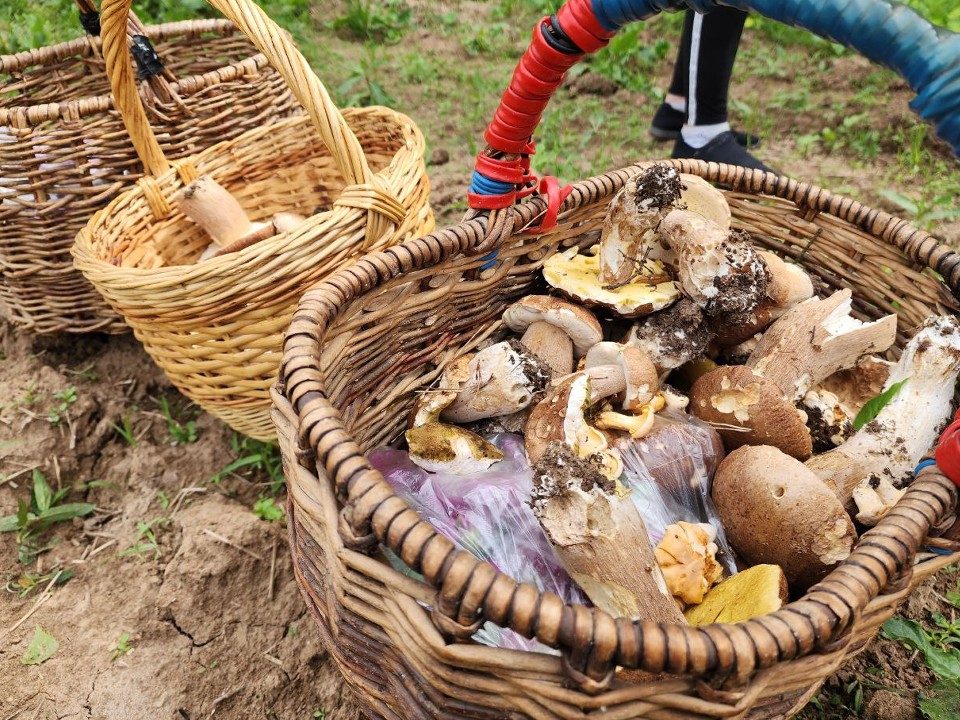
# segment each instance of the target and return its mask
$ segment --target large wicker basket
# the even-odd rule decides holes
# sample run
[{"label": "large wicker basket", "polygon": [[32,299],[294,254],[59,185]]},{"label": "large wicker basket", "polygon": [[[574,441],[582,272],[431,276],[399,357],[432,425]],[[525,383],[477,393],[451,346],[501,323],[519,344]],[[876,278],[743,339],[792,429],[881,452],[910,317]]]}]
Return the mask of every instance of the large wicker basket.
[{"label": "large wicker basket", "polygon": [[[422,133],[408,117],[379,106],[339,111],[290,39],[251,0],[210,0],[260,48],[291,87],[309,115],[263,125],[179,163],[167,164],[139,105],[123,115],[149,175],[97,214],[78,236],[74,250],[76,265],[134,330],[136,336],[177,389],[240,432],[263,440],[275,436],[269,416],[269,388],[277,376],[283,335],[302,292],[365,251],[384,248],[433,229]],[[278,210],[297,212],[309,218],[294,229],[233,253],[195,263],[210,239],[176,208],[175,196],[199,174],[211,176],[235,195],[253,221],[271,218]],[[124,97],[125,79],[132,71],[121,37],[105,32],[103,38],[108,63],[119,63],[112,75],[117,103],[137,105],[137,97]],[[147,259],[132,266],[117,266],[115,260],[140,254],[164,263],[154,268]],[[126,12],[131,0],[108,0],[102,12]]]},{"label": "large wicker basket", "polygon": [[[501,311],[519,296],[544,290],[538,275],[545,259],[564,248],[594,244],[610,200],[640,165],[579,182],[562,206],[557,226],[540,235],[523,233],[546,211],[540,197],[504,212],[507,234],[494,266],[480,270],[487,260],[467,255],[487,236],[486,216],[365,257],[305,294],[288,333],[274,409],[289,492],[289,526],[296,576],[324,643],[368,718],[787,718],[796,712],[843,661],[863,647],[917,583],[960,556],[929,552],[927,537],[953,520],[956,488],[933,467],[925,469],[889,516],[861,539],[852,555],[801,599],[773,614],[740,624],[693,628],[620,620],[517,583],[461,551],[416,515],[366,461],[363,452],[399,438],[417,394],[432,385],[450,359],[502,334]],[[855,313],[870,318],[897,311],[901,323],[898,344],[927,315],[957,308],[960,258],[908,223],[808,184],[740,168],[672,160],[677,168],[726,186],[735,226],[751,233],[756,243],[798,262],[819,278],[821,293],[848,286],[855,291]],[[466,639],[486,620],[561,650],[560,656],[491,648]],[[425,579],[417,582],[384,561],[380,547],[387,546]],[[639,682],[613,670],[618,666],[655,673]]]},{"label": "large wicker basket", "polygon": [[[70,250],[76,235],[92,215],[142,175],[142,167],[114,105],[99,37],[88,37],[0,58],[0,306],[15,324],[33,332],[122,332],[128,328],[73,266]],[[177,159],[192,155],[211,145],[299,111],[293,95],[262,54],[227,19],[163,24],[142,30],[165,65],[164,72],[135,85],[140,85],[155,133],[169,158]],[[124,29],[127,17],[114,14],[111,20]]]}]

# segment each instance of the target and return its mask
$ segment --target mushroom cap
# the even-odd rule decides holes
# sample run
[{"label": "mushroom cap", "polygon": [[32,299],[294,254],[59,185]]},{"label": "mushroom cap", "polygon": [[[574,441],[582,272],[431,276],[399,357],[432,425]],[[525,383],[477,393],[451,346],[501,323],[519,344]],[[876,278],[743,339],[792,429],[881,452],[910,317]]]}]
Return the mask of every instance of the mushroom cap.
[{"label": "mushroom cap", "polygon": [[569,375],[559,382],[532,410],[526,424],[524,434],[526,451],[531,464],[536,464],[550,443],[557,441],[573,446],[577,433],[586,422],[583,415],[589,403],[590,385],[589,377],[584,371]]},{"label": "mushroom cap", "polygon": [[696,303],[684,297],[667,309],[648,316],[633,325],[623,342],[637,347],[645,351],[659,371],[674,369],[703,354],[710,339],[710,333],[702,311]]},{"label": "mushroom cap", "polygon": [[688,605],[700,603],[711,586],[718,582],[724,571],[716,559],[718,548],[714,541],[716,537],[716,529],[709,525],[697,524],[680,521],[665,528],[663,537],[655,549],[655,558],[662,571],[668,588],[672,595]]},{"label": "mushroom cap", "polygon": [[613,289],[604,288],[599,275],[599,260],[596,255],[580,254],[576,247],[560,253],[556,253],[544,262],[543,275],[546,282],[566,296],[588,307],[602,307],[622,317],[640,317],[669,306],[681,296],[678,287],[666,274],[662,263],[655,260],[647,260],[640,275],[629,284]]},{"label": "mushroom cap", "polygon": [[717,345],[724,348],[736,346],[751,338],[769,326],[777,317],[770,301],[758,306],[744,318],[742,322],[733,325],[729,322],[717,321],[711,323],[711,328],[715,333],[713,338]]},{"label": "mushroom cap", "polygon": [[774,253],[767,251],[758,251],[766,264],[770,277],[767,289],[767,295],[777,308],[788,308],[813,296],[814,290],[812,280],[805,270],[798,265],[786,262]]},{"label": "mushroom cap", "polygon": [[775,565],[755,565],[723,581],[708,592],[701,604],[690,608],[684,614],[690,625],[697,626],[719,623],[737,623],[779,610],[788,600],[788,585],[783,570]]},{"label": "mushroom cap", "polygon": [[587,369],[603,365],[618,365],[623,372],[625,387],[623,405],[623,409],[636,410],[651,400],[659,388],[659,373],[647,353],[637,347],[607,341],[596,344],[586,353],[584,367]]},{"label": "mushroom cap", "polygon": [[485,471],[493,464],[503,459],[503,452],[482,437],[463,428],[443,423],[433,422],[407,430],[405,434],[409,449],[409,455],[412,462],[429,472],[443,472],[458,475],[468,475]]},{"label": "mushroom cap", "polygon": [[[721,366],[697,379],[690,391],[690,412],[705,421],[716,425],[728,451],[744,445],[772,445],[794,458],[807,459],[812,453],[812,440],[803,415],[776,384],[754,373],[751,368],[744,366]],[[749,431],[740,431],[726,427],[732,425]]]},{"label": "mushroom cap", "polygon": [[590,347],[603,340],[603,333],[599,322],[593,314],[585,308],[552,296],[542,295],[528,295],[519,300],[505,310],[502,317],[504,323],[512,331],[521,333],[534,323],[541,321],[546,322],[563,330],[572,340],[577,357],[582,357]]},{"label": "mushroom cap", "polygon": [[472,352],[457,357],[447,365],[442,374],[437,388],[429,388],[420,394],[407,419],[408,428],[414,428],[432,422],[437,422],[442,411],[454,402],[461,387],[470,377],[469,363],[474,356]]},{"label": "mushroom cap", "polygon": [[721,227],[729,229],[731,225],[731,213],[730,208],[723,193],[701,177],[688,174],[679,174],[682,185],[680,200],[677,204],[712,221]]},{"label": "mushroom cap", "polygon": [[720,464],[713,482],[712,497],[728,540],[739,555],[750,564],[775,564],[782,567],[793,592],[801,592],[820,580],[834,567],[849,555],[856,539],[855,529],[840,500],[817,476],[800,462],[769,446],[749,446],[736,449]]}]

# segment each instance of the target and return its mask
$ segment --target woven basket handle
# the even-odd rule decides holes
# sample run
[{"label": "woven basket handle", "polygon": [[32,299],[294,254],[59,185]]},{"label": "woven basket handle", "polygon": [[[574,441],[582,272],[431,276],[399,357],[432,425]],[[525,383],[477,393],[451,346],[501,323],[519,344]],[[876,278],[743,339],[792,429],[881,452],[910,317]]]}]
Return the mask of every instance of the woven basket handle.
[{"label": "woven basket handle", "polygon": [[[536,179],[529,170],[530,156],[534,152],[533,134],[548,103],[567,71],[587,54],[600,50],[625,24],[650,17],[673,6],[686,6],[704,12],[722,5],[755,12],[785,24],[798,26],[852,48],[871,60],[895,70],[919,94],[910,106],[923,118],[936,124],[937,133],[953,145],[955,152],[960,153],[960,35],[935,26],[910,9],[891,0],[657,0],[568,0],[553,16],[542,19],[535,28],[531,44],[522,57],[484,137],[488,147],[478,157],[468,196],[472,210],[503,210],[536,189]],[[492,223],[486,239],[475,250],[482,253],[503,240],[502,224]],[[496,238],[494,228],[502,230]]]},{"label": "woven basket handle", "polygon": [[[379,174],[374,175],[368,164],[362,147],[323,85],[288,35],[251,0],[207,0],[241,29],[285,80],[309,115],[347,184],[338,200],[339,204],[368,210],[367,239],[378,237],[393,227],[405,213],[388,179]],[[146,173],[155,177],[170,167],[151,127],[138,93],[132,66],[122,38],[132,0],[103,0],[101,12],[104,53],[116,104]]]}]

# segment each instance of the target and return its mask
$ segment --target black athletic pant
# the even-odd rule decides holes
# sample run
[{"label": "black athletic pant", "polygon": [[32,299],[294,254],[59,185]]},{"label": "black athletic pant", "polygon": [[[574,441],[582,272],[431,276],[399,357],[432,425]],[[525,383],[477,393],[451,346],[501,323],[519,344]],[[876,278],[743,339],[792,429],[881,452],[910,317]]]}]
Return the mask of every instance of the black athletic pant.
[{"label": "black athletic pant", "polygon": [[702,15],[687,9],[676,63],[669,93],[687,98],[688,123],[694,125],[708,125],[726,122],[728,91],[737,50],[747,14],[733,8],[720,7]]}]

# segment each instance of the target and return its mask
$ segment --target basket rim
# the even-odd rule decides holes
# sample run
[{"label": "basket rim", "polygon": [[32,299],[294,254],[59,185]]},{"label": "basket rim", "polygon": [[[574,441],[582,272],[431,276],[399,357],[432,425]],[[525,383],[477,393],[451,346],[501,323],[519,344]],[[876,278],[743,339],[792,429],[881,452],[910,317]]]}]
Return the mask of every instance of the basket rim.
[{"label": "basket rim", "polygon": [[[26,128],[57,120],[74,121],[114,109],[114,97],[109,91],[104,94],[87,96],[64,102],[13,105],[0,108],[0,127]],[[0,73],[22,72],[32,66],[42,67],[50,63],[58,62],[78,54],[84,57],[102,53],[100,37],[85,36],[53,45],[9,55],[0,56]],[[263,70],[270,66],[262,53],[252,52],[246,57],[226,64],[214,70],[180,77],[170,83],[171,90],[178,95],[195,95],[206,88],[233,81]],[[221,37],[233,35],[244,36],[234,24],[222,18],[197,21],[181,21],[145,27],[147,36],[154,41],[186,36],[195,37],[215,33]]]},{"label": "basket rim", "polygon": [[[368,210],[350,206],[340,206],[336,204],[343,190],[331,202],[331,208],[310,216],[293,230],[275,235],[236,252],[216,257],[191,265],[171,265],[158,268],[119,267],[103,259],[94,246],[94,239],[118,209],[131,203],[149,204],[148,196],[176,190],[187,185],[191,175],[182,171],[188,167],[200,175],[214,161],[229,157],[231,168],[243,162],[243,157],[233,146],[254,143],[270,143],[277,133],[298,126],[314,127],[309,116],[303,114],[278,120],[245,132],[235,138],[215,144],[186,159],[172,162],[170,168],[156,177],[144,177],[97,212],[79,232],[71,249],[75,266],[99,288],[104,284],[122,281],[127,288],[155,288],[160,284],[168,284],[172,287],[201,283],[211,279],[221,280],[253,262],[288,254],[315,244],[318,228],[328,222],[337,214],[352,213],[366,215]],[[369,122],[391,122],[402,134],[392,159],[376,175],[387,179],[394,186],[405,177],[396,178],[395,168],[406,155],[413,162],[421,162],[426,145],[422,131],[411,118],[395,110],[379,106],[342,109],[343,118],[355,119],[358,125]],[[409,188],[405,185],[397,187],[400,197],[406,197]],[[223,172],[213,170],[208,173],[215,178]]]},{"label": "basket rim", "polygon": [[[329,327],[352,299],[407,271],[428,267],[476,247],[486,235],[487,215],[366,256],[305,292],[288,330],[276,391],[289,402],[296,417],[300,463],[317,475],[322,467],[333,482],[341,506],[340,535],[347,547],[367,550],[383,542],[438,591],[432,614],[436,625],[446,635],[466,640],[485,620],[562,650],[565,671],[585,692],[598,693],[609,684],[616,666],[679,674],[701,674],[731,670],[740,676],[844,642],[867,602],[909,580],[914,556],[921,541],[956,505],[957,489],[933,467],[924,468],[901,501],[876,527],[860,536],[850,556],[801,598],[768,615],[731,625],[679,626],[617,618],[595,608],[566,604],[557,596],[517,582],[456,547],[405,503],[367,460],[326,395],[318,350]],[[845,220],[895,247],[911,259],[937,271],[955,297],[960,286],[960,256],[903,220],[815,186],[770,173],[700,161],[669,160],[670,165],[740,191],[777,196]],[[648,163],[639,163],[576,183],[560,213],[612,195]],[[516,235],[546,211],[546,201],[538,197],[508,209],[506,226]],[[488,605],[490,593],[508,598],[492,610]],[[462,606],[467,595],[474,598],[469,607]]]}]

